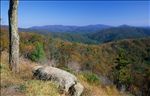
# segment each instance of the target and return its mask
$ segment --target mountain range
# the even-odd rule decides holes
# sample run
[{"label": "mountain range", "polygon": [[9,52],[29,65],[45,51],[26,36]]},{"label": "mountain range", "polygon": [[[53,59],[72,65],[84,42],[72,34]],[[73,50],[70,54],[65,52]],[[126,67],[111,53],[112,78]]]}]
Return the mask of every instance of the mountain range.
[{"label": "mountain range", "polygon": [[35,26],[28,28],[28,30],[37,31],[41,31],[46,33],[51,32],[56,32],[65,33],[63,32],[68,33],[89,33],[98,31],[104,29],[112,27],[108,25],[96,24],[97,25],[93,25],[79,26],[72,26],[58,25],[51,25],[39,26]]},{"label": "mountain range", "polygon": [[124,39],[130,39],[139,38],[146,37],[150,36],[150,30],[149,28],[141,27],[135,27],[124,25],[117,27],[113,27],[106,29],[104,29],[94,33],[88,34],[88,36],[90,39],[98,41],[99,43],[103,43],[113,41]]},{"label": "mountain range", "polygon": [[[78,26],[73,26],[55,25],[38,26],[34,26],[29,28],[19,28],[19,31],[24,32],[33,32],[42,34],[47,35],[49,35],[54,38],[58,38],[63,40],[66,41],[82,43],[89,44],[99,44],[114,41],[125,39],[134,39],[138,38],[149,37],[150,35],[150,27],[138,27],[126,25],[121,25],[116,27],[107,25],[98,24],[96,25]],[[3,26],[2,27],[6,28],[9,26]]]}]

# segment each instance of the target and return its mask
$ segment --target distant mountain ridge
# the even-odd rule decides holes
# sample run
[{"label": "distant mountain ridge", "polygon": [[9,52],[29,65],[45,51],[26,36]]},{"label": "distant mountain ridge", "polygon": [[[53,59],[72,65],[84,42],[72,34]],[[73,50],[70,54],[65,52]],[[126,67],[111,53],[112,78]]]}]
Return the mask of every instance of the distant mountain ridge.
[{"label": "distant mountain ridge", "polygon": [[60,25],[52,25],[38,26],[34,26],[26,29],[36,31],[41,31],[46,33],[51,32],[58,32],[63,33],[61,32],[70,33],[87,33],[94,32],[104,29],[112,27],[113,26],[98,24],[94,25],[90,25],[82,26],[74,26]]},{"label": "distant mountain ridge", "polygon": [[[42,34],[47,35],[48,33],[51,37],[55,38],[58,38],[66,41],[82,43],[89,44],[99,44],[109,42],[116,41],[124,39],[133,39],[146,37],[150,37],[150,27],[138,27],[126,25],[122,25],[115,27],[107,25],[103,25],[99,24],[98,25],[94,25],[80,26],[73,26],[55,25],[49,25],[42,27],[44,26],[38,26],[27,28],[19,28],[19,31],[22,32],[33,32]],[[8,26],[4,25],[2,25],[0,26],[8,30]]]},{"label": "distant mountain ridge", "polygon": [[87,34],[89,38],[97,41],[100,43],[103,43],[113,41],[124,39],[131,39],[138,38],[149,37],[150,35],[150,28],[142,27],[136,27],[124,25],[122,25],[118,27],[112,27],[107,29],[101,30],[98,32],[93,33],[91,34]]},{"label": "distant mountain ridge", "polygon": [[74,42],[84,43],[89,44],[99,44],[109,42],[116,41],[124,39],[133,39],[146,37],[150,37],[150,28],[148,27],[137,27],[126,25],[121,25],[117,27],[111,27],[104,29],[102,29],[98,31],[93,32],[89,32],[82,34],[67,33],[63,32],[59,32],[51,33],[51,36],[55,38],[59,38],[63,40]]}]

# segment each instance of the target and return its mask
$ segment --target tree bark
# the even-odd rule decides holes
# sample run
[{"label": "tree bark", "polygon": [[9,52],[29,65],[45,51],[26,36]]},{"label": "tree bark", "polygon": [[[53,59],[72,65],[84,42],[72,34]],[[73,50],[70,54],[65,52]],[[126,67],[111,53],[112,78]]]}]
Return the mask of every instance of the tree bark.
[{"label": "tree bark", "polygon": [[9,62],[10,66],[9,64],[11,70],[16,73],[17,72],[19,72],[19,42],[18,27],[18,15],[17,17],[18,13],[18,0],[10,0],[9,5],[8,15],[9,21]]}]

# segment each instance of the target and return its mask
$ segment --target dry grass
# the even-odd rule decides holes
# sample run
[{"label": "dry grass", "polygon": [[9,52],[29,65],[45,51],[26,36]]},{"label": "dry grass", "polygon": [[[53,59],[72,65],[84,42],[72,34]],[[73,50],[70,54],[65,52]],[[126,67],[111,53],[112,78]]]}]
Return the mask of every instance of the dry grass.
[{"label": "dry grass", "polygon": [[[20,73],[16,74],[15,74],[9,70],[8,63],[8,53],[6,52],[2,52],[1,57],[0,73],[1,75],[1,87],[0,85],[1,90],[1,94],[0,96],[60,96],[59,92],[58,91],[57,85],[49,81],[44,81],[36,80],[32,78],[32,70],[33,66],[37,65],[37,63],[35,63],[21,57],[20,60]],[[92,85],[88,83],[86,79],[83,75],[84,74],[77,74],[77,77],[81,83],[82,84],[83,84],[85,88],[84,92],[82,96],[127,96],[129,95],[122,94],[113,86],[107,86],[103,87],[100,85]],[[60,95],[63,96],[65,95]]]},{"label": "dry grass", "polygon": [[27,92],[27,94],[25,95],[30,96],[59,96],[59,94],[57,88],[55,84],[49,81],[46,82],[37,80],[32,80],[27,82],[26,81],[26,85],[28,85],[28,89],[26,90]]},{"label": "dry grass", "polygon": [[83,95],[84,96],[130,96],[128,94],[119,92],[116,88],[116,87],[112,85],[113,86],[107,86],[109,85],[105,86],[100,85],[102,84],[96,85],[92,85],[88,83],[85,77],[81,74],[77,75],[77,76],[79,80],[83,85],[85,88]]},{"label": "dry grass", "polygon": [[9,70],[8,63],[8,53],[6,52],[2,52],[1,57],[0,73],[1,77],[1,87],[0,85],[1,90],[1,94],[0,96],[60,96],[58,92],[58,88],[57,88],[56,84],[53,83],[49,81],[44,81],[36,80],[32,79],[32,67],[36,65],[37,64],[23,58],[20,58],[20,73],[16,74],[15,74]]}]

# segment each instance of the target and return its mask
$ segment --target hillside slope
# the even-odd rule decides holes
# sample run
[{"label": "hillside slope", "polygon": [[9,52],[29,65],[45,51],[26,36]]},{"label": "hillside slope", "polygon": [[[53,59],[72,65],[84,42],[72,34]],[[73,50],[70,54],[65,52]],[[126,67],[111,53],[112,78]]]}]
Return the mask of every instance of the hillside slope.
[{"label": "hillside slope", "polygon": [[[142,96],[149,95],[149,91],[150,77],[149,79],[150,69],[150,38],[134,39],[129,39],[113,42],[103,44],[99,45],[91,45],[78,43],[74,42],[75,43],[68,42],[58,39],[54,39],[48,36],[40,35],[41,34],[32,33],[20,32],[20,55],[35,62],[42,64],[50,65],[61,68],[70,72],[75,73],[76,73],[82,77],[81,82],[84,81],[83,83],[88,81],[90,83],[98,85],[97,82],[101,82],[101,84],[99,84],[104,86],[109,85],[109,86],[114,84],[116,85],[118,89],[128,91],[136,95],[138,95],[142,94]],[[8,50],[8,31],[6,30],[2,30],[1,37],[1,44],[0,49],[1,51],[6,50]]]},{"label": "hillside slope", "polygon": [[[3,51],[1,55],[2,58],[1,59],[0,69],[1,73],[1,87],[0,85],[1,91],[1,96],[64,96],[64,95],[59,93],[58,85],[53,82],[49,81],[45,81],[37,80],[32,77],[32,73],[31,70],[33,66],[37,65],[37,63],[32,62],[29,60],[25,59],[21,57],[20,60],[20,69],[21,67],[20,73],[16,74],[14,74],[9,70],[8,63],[8,53]],[[125,92],[124,94],[119,93],[115,87],[113,86],[109,86],[93,85],[88,82],[84,76],[85,75],[79,74],[75,74],[85,87],[86,88],[82,96],[100,96],[98,95],[107,96],[126,96]]]}]

